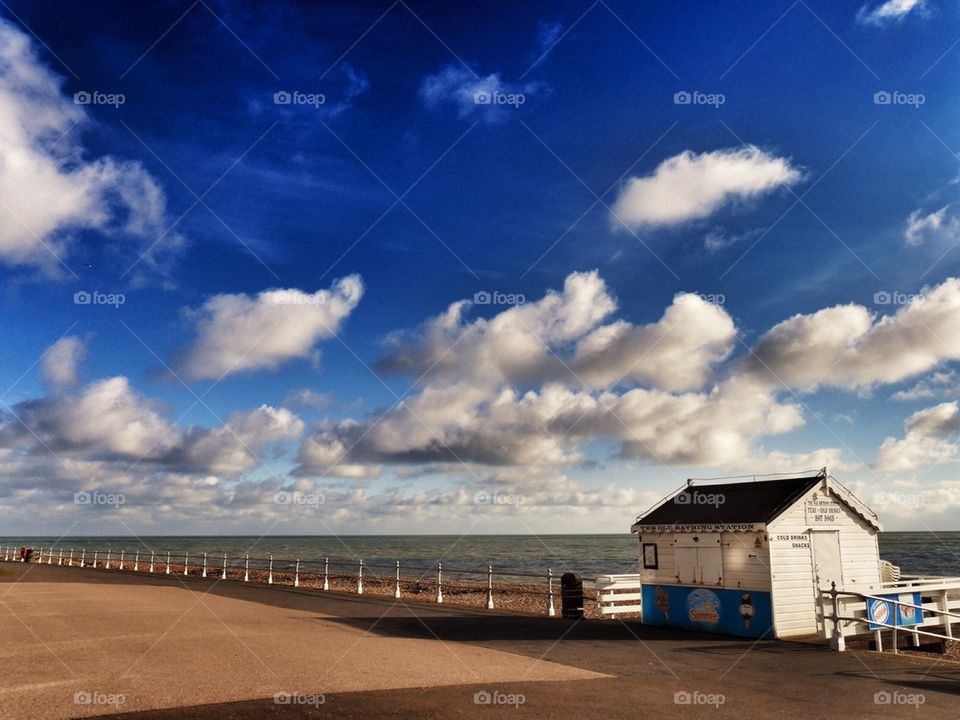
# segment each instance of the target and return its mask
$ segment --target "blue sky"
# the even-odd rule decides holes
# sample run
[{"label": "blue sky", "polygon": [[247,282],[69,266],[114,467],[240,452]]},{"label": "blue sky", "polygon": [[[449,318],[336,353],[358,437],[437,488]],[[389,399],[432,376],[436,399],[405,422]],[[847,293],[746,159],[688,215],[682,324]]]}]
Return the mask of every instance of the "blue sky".
[{"label": "blue sky", "polygon": [[[946,2],[834,3],[495,3],[451,11],[447,3],[248,3],[156,2],[131,12],[127,3],[4,3],[0,151],[0,261],[3,349],[0,359],[0,502],[12,532],[77,532],[109,524],[130,532],[622,531],[634,515],[687,477],[830,467],[897,529],[956,528],[960,361],[960,250],[957,106],[960,10]],[[123,495],[123,505],[77,506],[81,492]],[[277,502],[277,493],[301,493],[301,504]],[[85,291],[109,303],[76,303]],[[497,292],[493,303],[459,304]]]}]

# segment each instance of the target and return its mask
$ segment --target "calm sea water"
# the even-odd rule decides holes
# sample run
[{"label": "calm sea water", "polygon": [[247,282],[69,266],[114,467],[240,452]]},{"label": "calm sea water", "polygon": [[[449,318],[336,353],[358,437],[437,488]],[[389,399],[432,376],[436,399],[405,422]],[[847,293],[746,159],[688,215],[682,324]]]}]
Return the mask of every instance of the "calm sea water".
[{"label": "calm sea water", "polygon": [[[352,567],[361,557],[368,565],[391,564],[398,559],[406,567],[433,567],[440,560],[448,570],[483,570],[490,562],[498,574],[511,573],[544,574],[549,566],[555,574],[574,571],[586,578],[609,573],[630,573],[639,571],[636,536],[620,535],[476,535],[463,537],[443,535],[402,536],[315,536],[213,537],[185,536],[28,538],[0,537],[0,546],[28,544],[35,549],[41,547],[89,548],[126,550],[129,558],[135,549],[156,551],[159,556],[169,550],[181,560],[185,551],[197,559],[202,551],[216,557],[225,552],[233,558],[249,553],[255,565],[272,554],[278,559],[316,561],[328,556]],[[890,533],[880,536],[881,557],[901,567],[904,573],[960,576],[960,532],[928,533]]]}]

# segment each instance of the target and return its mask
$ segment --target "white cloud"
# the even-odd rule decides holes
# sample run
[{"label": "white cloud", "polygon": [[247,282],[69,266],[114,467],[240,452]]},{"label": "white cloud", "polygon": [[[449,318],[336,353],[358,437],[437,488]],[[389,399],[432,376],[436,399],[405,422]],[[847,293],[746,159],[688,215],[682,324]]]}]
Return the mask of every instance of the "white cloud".
[{"label": "white cloud", "polygon": [[906,471],[949,462],[955,462],[958,458],[958,450],[957,438],[960,431],[960,405],[956,401],[943,403],[914,413],[905,421],[906,434],[902,439],[888,438],[881,445],[875,466],[879,471]]},{"label": "white cloud", "polygon": [[925,15],[929,12],[925,0],[888,0],[872,8],[867,4],[861,7],[857,15],[857,20],[860,24],[878,26],[894,22],[900,22],[909,14],[913,12],[919,15]]},{"label": "white cloud", "polygon": [[284,399],[283,404],[289,406],[303,407],[321,410],[329,408],[333,403],[333,396],[328,393],[323,393],[317,392],[308,388],[301,389],[290,391]]},{"label": "white cloud", "polygon": [[925,213],[920,210],[913,211],[908,218],[904,234],[904,238],[908,246],[915,247],[928,242],[955,242],[960,236],[960,218],[953,207],[949,205],[933,212]]},{"label": "white cloud", "polygon": [[212,297],[198,310],[190,314],[196,323],[197,337],[180,366],[190,379],[219,378],[227,374],[260,369],[273,369],[290,360],[308,358],[315,355],[315,346],[320,340],[332,338],[358,303],[364,290],[361,278],[355,274],[335,281],[330,289],[308,293],[295,289],[274,289],[261,292],[252,297],[244,294],[225,294]]},{"label": "white cloud", "polygon": [[83,340],[75,336],[65,336],[48,348],[43,357],[41,365],[41,372],[45,381],[56,390],[77,383],[78,365],[85,355],[86,350]]},{"label": "white cloud", "polygon": [[613,206],[615,228],[622,222],[632,228],[676,225],[707,217],[732,201],[750,199],[799,182],[803,173],[787,159],[767,153],[752,145],[696,154],[689,150],[663,161],[650,175],[628,179]]},{"label": "white cloud", "polygon": [[759,377],[765,377],[771,382],[782,381],[793,387],[809,390],[824,385],[853,389],[897,382],[933,369],[942,362],[960,359],[960,281],[951,277],[939,285],[927,288],[893,314],[878,318],[863,306],[853,304],[836,306],[805,315],[797,315],[780,323],[763,335],[754,349],[754,356],[745,359],[746,366]]},{"label": "white cloud", "polygon": [[481,78],[464,67],[451,64],[433,75],[424,77],[418,94],[426,107],[433,109],[449,104],[455,105],[460,119],[476,117],[491,123],[502,120],[536,94],[542,91],[541,84],[533,82],[523,84],[511,83],[502,80],[498,72]]},{"label": "white cloud", "polygon": [[144,252],[143,267],[163,272],[170,256],[183,244],[183,238],[174,232],[160,239],[168,227],[165,196],[159,185],[139,163],[122,161],[108,156],[89,161],[75,136],[90,119],[84,109],[62,93],[62,80],[42,64],[29,37],[7,21],[0,19],[0,262],[40,267],[50,273],[59,272],[59,260],[70,250],[78,231],[93,229],[104,233],[121,249],[122,255],[135,257]]},{"label": "white cloud", "polygon": [[927,400],[950,395],[957,395],[960,390],[960,373],[954,370],[945,371],[932,373],[929,377],[923,378],[909,388],[897,392],[891,395],[891,399],[896,401],[909,402],[920,400]]}]

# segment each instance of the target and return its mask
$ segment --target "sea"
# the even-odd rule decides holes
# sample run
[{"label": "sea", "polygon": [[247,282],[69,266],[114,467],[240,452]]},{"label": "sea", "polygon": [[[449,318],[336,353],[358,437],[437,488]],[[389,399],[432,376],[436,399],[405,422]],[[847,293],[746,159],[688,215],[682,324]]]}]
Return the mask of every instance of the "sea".
[{"label": "sea", "polygon": [[[373,574],[379,568],[385,573],[399,560],[404,569],[433,568],[441,561],[445,572],[472,571],[484,572],[490,564],[501,582],[522,582],[525,575],[545,576],[549,568],[556,576],[571,571],[586,579],[599,575],[638,572],[638,545],[635,534],[566,535],[521,535],[269,536],[143,536],[0,537],[0,554],[4,546],[42,548],[73,548],[78,559],[83,548],[90,558],[95,548],[102,553],[109,548],[115,560],[122,548],[129,560],[138,548],[143,559],[153,550],[161,561],[169,549],[176,564],[189,552],[192,564],[206,551],[213,566],[226,552],[231,561],[249,554],[252,566],[263,566],[270,555],[277,559],[278,568],[296,559],[317,564],[329,557],[332,572],[354,569],[361,558]],[[879,539],[881,557],[899,566],[904,574],[960,577],[960,532],[884,532]]]}]

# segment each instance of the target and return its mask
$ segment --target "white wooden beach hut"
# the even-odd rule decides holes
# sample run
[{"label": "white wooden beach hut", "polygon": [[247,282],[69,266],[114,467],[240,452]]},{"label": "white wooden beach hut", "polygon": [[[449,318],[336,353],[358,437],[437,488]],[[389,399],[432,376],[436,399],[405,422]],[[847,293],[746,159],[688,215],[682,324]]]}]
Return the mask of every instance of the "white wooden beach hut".
[{"label": "white wooden beach hut", "polygon": [[821,589],[829,589],[832,582],[842,588],[870,587],[882,581],[877,537],[881,529],[876,515],[823,469],[818,475],[753,481],[697,484],[693,481],[638,518],[630,530],[639,535],[642,618],[644,623],[747,636],[787,638],[818,633],[822,628]]}]

